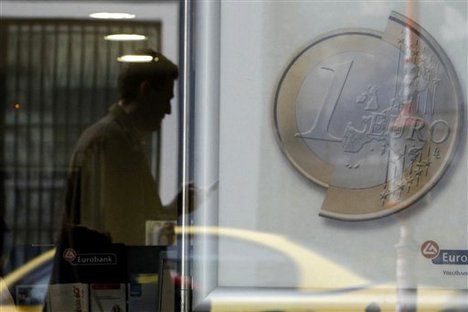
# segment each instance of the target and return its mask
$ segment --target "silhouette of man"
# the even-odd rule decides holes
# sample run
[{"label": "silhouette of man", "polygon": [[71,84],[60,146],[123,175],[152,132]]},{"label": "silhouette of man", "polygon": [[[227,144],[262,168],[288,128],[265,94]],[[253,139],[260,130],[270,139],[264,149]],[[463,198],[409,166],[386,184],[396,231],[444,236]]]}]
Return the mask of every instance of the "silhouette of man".
[{"label": "silhouette of man", "polygon": [[161,203],[154,179],[151,173],[144,145],[144,134],[150,132],[159,130],[164,116],[171,113],[171,101],[173,97],[174,82],[178,75],[178,67],[161,54],[151,50],[140,50],[136,54],[150,56],[152,61],[126,64],[119,78],[119,88],[120,98],[118,102],[111,106],[107,115],[84,131],[78,142],[71,160],[71,166],[66,195],[67,208],[66,221],[72,224],[79,224],[95,230],[109,234],[114,242],[130,245],[145,245],[145,224],[147,220],[175,220],[176,214],[175,203],[171,209],[165,209]]}]

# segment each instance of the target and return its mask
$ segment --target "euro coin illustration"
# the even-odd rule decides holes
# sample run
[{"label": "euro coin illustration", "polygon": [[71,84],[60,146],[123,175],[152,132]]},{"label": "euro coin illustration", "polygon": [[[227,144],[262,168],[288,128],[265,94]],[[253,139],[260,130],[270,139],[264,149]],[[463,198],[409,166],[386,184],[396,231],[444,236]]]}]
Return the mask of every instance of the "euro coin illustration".
[{"label": "euro coin illustration", "polygon": [[309,179],[327,189],[319,215],[342,220],[365,220],[387,216],[410,206],[436,185],[452,160],[460,137],[464,104],[460,84],[449,58],[431,35],[419,25],[400,14],[393,11],[383,32],[364,29],[344,29],[323,35],[294,57],[285,71],[277,89],[274,110],[275,125],[281,149],[296,169]]}]

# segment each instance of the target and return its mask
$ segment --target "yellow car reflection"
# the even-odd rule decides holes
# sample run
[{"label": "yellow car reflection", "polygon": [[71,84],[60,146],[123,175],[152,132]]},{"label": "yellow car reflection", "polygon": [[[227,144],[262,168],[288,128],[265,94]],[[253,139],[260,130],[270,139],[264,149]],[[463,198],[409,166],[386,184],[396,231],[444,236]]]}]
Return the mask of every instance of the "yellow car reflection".
[{"label": "yellow car reflection", "polygon": [[23,278],[28,275],[32,272],[46,264],[51,262],[55,253],[55,249],[52,249],[34,258],[20,267],[14,271],[5,276],[0,282],[0,297],[2,304],[0,304],[0,312],[8,312],[12,311],[19,312],[26,311],[24,312],[35,311],[42,311],[42,305],[30,306],[15,306],[11,297],[9,289]]},{"label": "yellow car reflection", "polygon": [[[189,227],[185,229],[175,227],[176,234],[204,235],[216,237],[226,237],[253,243],[270,248],[288,256],[298,271],[300,277],[297,289],[272,291],[257,289],[234,291],[228,296],[212,296],[209,303],[209,310],[215,312],[249,312],[272,311],[305,312],[313,311],[340,312],[364,311],[374,304],[379,309],[367,311],[398,311],[399,298],[397,285],[392,284],[384,285],[372,285],[370,281],[354,273],[322,256],[311,251],[283,237],[274,234],[230,228],[208,227]],[[454,312],[467,311],[467,290],[439,289],[424,287],[419,287],[415,296],[417,311],[432,312]],[[30,261],[15,271],[5,276],[0,286],[0,295],[7,296],[8,289],[40,266],[52,261],[55,250],[51,250]],[[0,312],[21,311],[42,311],[42,306],[25,306],[15,307],[12,303],[0,307]],[[315,284],[323,285],[322,289],[310,289],[312,279]],[[330,278],[330,276],[339,276],[339,278]]]},{"label": "yellow car reflection", "polygon": [[[371,285],[371,282],[322,256],[287,239],[278,235],[253,231],[229,228],[209,227],[189,227],[185,229],[177,227],[176,234],[203,235],[238,239],[268,247],[288,256],[298,270],[300,278],[296,289],[275,291],[261,289],[241,290],[231,290],[228,295],[210,296],[210,312],[257,312],[264,311],[313,312],[325,311],[329,312],[378,311],[403,311],[399,306],[400,301],[398,286],[393,284],[381,285]],[[414,304],[418,311],[431,312],[468,312],[467,291],[459,291],[451,289],[436,289],[428,287],[419,287],[414,298]],[[320,289],[311,289],[308,285],[313,284],[323,285]],[[332,276],[339,276],[339,278],[329,278]],[[372,306],[379,307],[372,310]],[[462,307],[457,309],[452,307]]]}]

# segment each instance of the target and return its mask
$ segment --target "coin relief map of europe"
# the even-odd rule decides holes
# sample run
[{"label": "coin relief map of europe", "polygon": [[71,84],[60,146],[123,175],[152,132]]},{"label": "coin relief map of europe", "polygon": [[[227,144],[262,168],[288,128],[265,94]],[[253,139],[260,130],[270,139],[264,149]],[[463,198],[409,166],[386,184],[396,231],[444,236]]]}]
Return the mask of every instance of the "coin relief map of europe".
[{"label": "coin relief map of europe", "polygon": [[463,103],[461,88],[455,71],[448,57],[432,36],[413,20],[393,11],[383,32],[365,29],[344,29],[328,33],[317,39],[295,57],[284,72],[277,90],[275,104],[275,124],[281,148],[294,167],[309,179],[328,189],[319,215],[342,220],[366,220],[387,216],[410,206],[437,184],[453,158],[459,140],[462,120]]}]

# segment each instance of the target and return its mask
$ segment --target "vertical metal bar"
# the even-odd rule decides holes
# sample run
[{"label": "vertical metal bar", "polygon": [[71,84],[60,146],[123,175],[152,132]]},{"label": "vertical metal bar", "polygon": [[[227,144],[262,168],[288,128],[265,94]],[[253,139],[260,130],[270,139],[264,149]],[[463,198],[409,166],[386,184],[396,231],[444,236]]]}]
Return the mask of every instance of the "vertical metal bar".
[{"label": "vertical metal bar", "polygon": [[[4,53],[0,54],[0,101],[7,104],[0,108],[0,137],[2,138],[0,144],[0,219],[0,231],[2,231],[0,234],[0,257],[2,257],[5,249],[6,237],[6,216],[7,212],[6,201],[6,189],[7,173],[6,175],[7,165],[5,159],[6,141],[5,143],[6,125],[6,110],[11,107],[7,100],[7,71],[9,47],[8,43],[9,41],[8,37],[9,23],[0,23],[0,46],[5,47]],[[0,266],[0,276],[3,276],[3,268]]]},{"label": "vertical metal bar", "polygon": [[[142,33],[142,34],[146,36],[146,40],[139,42],[137,48],[143,48],[151,45],[151,39],[153,34],[152,33],[152,29],[149,27],[145,25],[140,28],[140,30]],[[160,51],[160,47],[158,46],[156,46],[159,51]],[[159,25],[155,27],[159,27]]]},{"label": "vertical metal bar", "polygon": [[75,115],[76,119],[75,129],[78,136],[81,129],[81,124],[84,120],[83,115],[85,102],[84,99],[84,95],[86,90],[85,85],[85,68],[86,50],[86,46],[85,42],[86,38],[86,32],[85,25],[80,25],[80,30],[81,44],[79,48],[80,49],[79,58],[79,73],[78,92],[77,111]]},{"label": "vertical metal bar", "polygon": [[[123,41],[118,41],[119,53],[121,55],[125,54],[126,52],[124,48],[124,44]],[[119,31],[118,31],[119,33],[123,33],[125,28],[124,24],[119,24]]]},{"label": "vertical metal bar", "polygon": [[[106,66],[105,71],[105,94],[104,105],[109,105],[110,99],[110,94],[111,90],[110,85],[110,69],[112,65],[111,58],[111,47],[110,42],[106,41],[103,41],[105,45],[106,49],[106,53],[105,62]],[[110,24],[107,24],[106,32],[109,34],[112,32]]]},{"label": "vertical metal bar", "polygon": [[182,203],[180,208],[180,214],[178,223],[182,230],[179,241],[180,263],[180,272],[182,279],[180,290],[180,310],[183,312],[189,312],[191,309],[190,270],[190,245],[189,236],[186,230],[190,225],[189,204],[190,206],[189,190],[188,186],[190,181],[190,141],[191,137],[190,128],[190,106],[192,74],[191,76],[192,63],[190,58],[192,49],[192,32],[193,12],[192,1],[188,0],[184,0],[181,4],[181,29],[182,29],[180,41],[182,46],[180,55],[181,65],[181,78],[179,81],[181,105],[181,166],[180,164],[181,171],[180,175],[182,186]]},{"label": "vertical metal bar", "polygon": [[[417,282],[414,273],[415,263],[413,251],[415,250],[415,243],[413,238],[411,224],[407,224],[404,219],[396,218],[399,220],[400,232],[400,240],[396,246],[397,251],[396,268],[397,296],[396,312],[415,312],[417,309]],[[409,81],[406,76],[411,76],[410,71],[413,65],[417,65],[417,57],[419,48],[418,40],[415,33],[413,33],[414,19],[418,8],[416,1],[410,0],[406,0],[406,15],[407,19],[404,31],[404,37],[403,54],[405,58],[403,68],[405,76],[402,81]],[[414,114],[414,109],[415,103],[410,99],[413,87],[408,84],[403,84],[404,105],[401,113]],[[404,162],[401,168],[405,168]],[[407,147],[405,144],[405,151]]]},{"label": "vertical metal bar", "polygon": [[160,51],[162,51],[163,47],[162,40],[162,31],[161,27],[162,27],[160,23],[158,23],[158,27],[156,29],[156,34],[157,34],[156,38],[157,42],[157,46]]},{"label": "vertical metal bar", "polygon": [[[24,215],[26,219],[26,224],[24,229],[25,233],[25,251],[26,259],[29,259],[30,253],[30,248],[26,247],[27,245],[31,244],[31,237],[32,211],[31,207],[32,201],[31,202],[32,192],[32,155],[31,150],[33,133],[31,120],[34,109],[33,98],[33,86],[34,72],[32,69],[33,62],[31,53],[27,53],[27,85],[26,89],[27,91],[25,108],[26,118],[26,125],[23,125],[26,136],[26,143],[25,150],[26,160],[24,165],[23,163],[23,168],[25,171],[25,181],[23,181],[25,190],[24,192],[25,196],[25,208],[26,210]],[[33,47],[33,25],[29,22],[28,27],[29,30],[28,35],[29,36],[26,51],[32,51]]]},{"label": "vertical metal bar", "polygon": [[[137,48],[137,43],[138,42],[134,41],[132,42],[131,43],[131,51],[135,51]],[[138,34],[138,29],[136,24],[133,24],[133,27],[131,33]]]},{"label": "vertical metal bar", "polygon": [[63,127],[64,137],[65,155],[69,154],[70,148],[71,136],[70,126],[69,128],[71,114],[70,113],[72,104],[72,100],[73,96],[71,88],[73,61],[73,29],[72,31],[73,25],[68,23],[67,28],[68,28],[67,35],[67,47],[65,64],[66,72],[65,92],[64,109],[64,123]]},{"label": "vertical metal bar", "polygon": [[[16,246],[18,241],[18,223],[20,204],[18,190],[18,162],[19,164],[18,155],[19,145],[18,143],[19,131],[18,127],[20,110],[20,106],[17,106],[15,111],[13,123],[13,154],[14,154],[12,163],[13,177],[13,196],[14,200],[13,213],[12,236],[12,242],[13,246]],[[16,69],[20,68],[21,60],[21,56],[22,26],[23,25],[19,24],[17,25],[16,46],[15,56],[16,63],[11,66],[15,68],[14,83],[14,97],[16,102],[15,105],[22,105],[20,97],[20,72]]]},{"label": "vertical metal bar", "polygon": [[97,105],[99,103],[96,95],[98,80],[99,53],[99,41],[100,43],[99,34],[99,26],[95,25],[93,34],[94,36],[94,43],[93,47],[94,47],[93,55],[94,66],[92,66],[93,70],[92,75],[92,90],[91,95],[92,93],[91,102],[91,117],[94,118],[98,112]]},{"label": "vertical metal bar", "polygon": [[93,39],[92,32],[92,25],[87,24],[84,28],[84,39],[83,43],[84,63],[84,75],[85,79],[84,84],[84,101],[82,104],[82,118],[80,121],[80,130],[83,130],[82,127],[88,124],[91,114],[91,108],[93,95],[91,87],[92,85],[90,80],[92,80],[92,67],[88,66],[92,63],[93,47],[91,43]]},{"label": "vertical metal bar", "polygon": [[[197,162],[193,166],[194,183],[201,189],[210,190],[197,194],[197,206],[194,218],[197,226],[218,226],[219,222],[218,196],[214,194],[218,192],[219,176],[219,155],[212,150],[219,150],[219,124],[220,102],[220,76],[221,20],[221,4],[217,2],[204,2],[197,3],[196,12],[196,20],[194,24],[196,35],[196,45],[193,50],[196,58],[194,64],[194,75],[193,79],[199,87],[194,91],[193,108],[194,128],[193,133],[194,147],[194,153],[197,157]],[[217,254],[219,245],[218,240],[205,234],[199,234],[192,240],[195,240],[192,259],[199,259],[192,264],[192,274],[199,286],[193,299],[193,305],[197,304],[201,299],[206,297],[210,292],[218,286],[217,270],[218,261],[208,261],[206,251],[210,250],[212,254]],[[206,269],[209,262],[210,270]]]},{"label": "vertical metal bar", "polygon": [[44,82],[45,70],[47,60],[45,57],[45,50],[46,46],[45,41],[46,34],[45,33],[45,25],[42,23],[40,30],[40,38],[39,42],[40,46],[39,58],[41,61],[39,67],[39,94],[38,98],[39,104],[38,110],[39,118],[39,143],[38,184],[37,190],[38,192],[38,209],[37,230],[38,244],[43,243],[42,238],[44,230],[43,227],[43,210],[46,206],[43,203],[43,194],[45,191],[43,186],[44,182],[44,177],[43,170],[45,170],[44,153],[44,146],[45,142],[44,137],[45,123],[44,125],[45,103],[45,92],[44,90],[45,86]]},{"label": "vertical metal bar", "polygon": [[[52,71],[51,76],[52,80],[51,87],[52,92],[51,99],[51,109],[52,145],[56,151],[58,146],[57,134],[60,130],[57,124],[58,123],[57,112],[57,84],[58,66],[59,36],[59,24],[52,24],[53,30],[53,42],[52,55],[49,56],[52,61]],[[55,187],[59,176],[56,169],[61,167],[57,165],[57,153],[53,152],[51,156],[52,170],[50,178],[52,188],[50,192],[50,200],[49,221],[51,228],[49,232],[49,237],[50,241],[54,241],[55,230],[51,225],[55,225],[54,218],[56,212],[60,206],[56,196],[61,192],[56,192]]]}]

